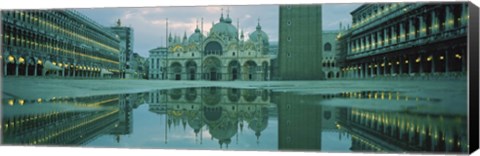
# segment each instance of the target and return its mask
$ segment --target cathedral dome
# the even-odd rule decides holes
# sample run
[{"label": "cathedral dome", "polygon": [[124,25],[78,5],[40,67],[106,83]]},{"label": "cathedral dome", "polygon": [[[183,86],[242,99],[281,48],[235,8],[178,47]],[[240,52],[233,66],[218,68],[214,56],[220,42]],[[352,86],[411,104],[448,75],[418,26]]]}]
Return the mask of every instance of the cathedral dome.
[{"label": "cathedral dome", "polygon": [[228,16],[226,20],[223,20],[223,14],[222,14],[220,22],[213,25],[210,31],[211,33],[215,33],[220,35],[221,36],[225,36],[228,38],[237,39],[238,33],[237,28],[232,25],[231,22],[231,20]]},{"label": "cathedral dome", "polygon": [[268,45],[269,43],[269,39],[267,34],[262,30],[261,29],[260,23],[259,22],[256,28],[256,31],[252,32],[249,36],[249,39],[254,42],[258,42],[261,41],[264,45]]},{"label": "cathedral dome", "polygon": [[190,43],[197,42],[197,43],[203,41],[201,40],[205,38],[203,34],[200,31],[197,25],[197,28],[196,28],[194,33],[188,38],[188,42]]}]

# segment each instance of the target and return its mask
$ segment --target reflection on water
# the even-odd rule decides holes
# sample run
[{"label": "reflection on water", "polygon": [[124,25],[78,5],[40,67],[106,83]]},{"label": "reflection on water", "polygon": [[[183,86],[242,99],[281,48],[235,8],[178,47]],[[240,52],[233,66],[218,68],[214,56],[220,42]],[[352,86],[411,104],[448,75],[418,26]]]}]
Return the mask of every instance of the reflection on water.
[{"label": "reflection on water", "polygon": [[[426,110],[422,107],[412,107],[420,104],[415,102],[421,101],[421,105],[433,105],[437,107],[446,107],[437,104],[442,100],[428,97],[407,96],[399,92],[377,91],[348,92],[331,94],[303,95],[259,89],[212,88],[191,88],[153,91],[145,93],[110,95],[83,97],[59,97],[47,99],[2,99],[3,107],[2,132],[4,144],[39,145],[54,145],[103,147],[166,148],[190,149],[276,150],[283,150],[355,152],[373,151],[380,152],[468,152],[466,116],[466,112],[445,114],[432,109]],[[379,105],[387,105],[389,109],[379,109]]]}]

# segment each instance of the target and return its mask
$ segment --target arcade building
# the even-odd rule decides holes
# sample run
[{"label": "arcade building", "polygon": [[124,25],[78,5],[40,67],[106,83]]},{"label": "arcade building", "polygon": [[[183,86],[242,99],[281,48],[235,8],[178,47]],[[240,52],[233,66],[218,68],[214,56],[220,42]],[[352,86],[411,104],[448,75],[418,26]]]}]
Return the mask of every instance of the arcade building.
[{"label": "arcade building", "polygon": [[119,38],[104,27],[76,11],[64,9],[66,10],[5,10],[1,12],[2,16],[1,35],[1,48],[2,54],[0,58],[4,76],[23,76],[27,77],[48,76],[67,78],[95,78],[107,76],[112,77],[118,76],[119,70],[119,53],[121,50]]},{"label": "arcade building", "polygon": [[467,41],[467,31],[469,15],[467,3],[446,3],[437,5],[433,5],[426,3],[386,3],[382,4],[366,4],[361,6],[352,12],[352,28],[342,32],[337,37],[339,43],[346,46],[340,55],[345,57],[341,69],[341,77],[348,78],[409,77],[429,77],[436,78],[440,76],[451,77],[459,77],[466,75]]}]

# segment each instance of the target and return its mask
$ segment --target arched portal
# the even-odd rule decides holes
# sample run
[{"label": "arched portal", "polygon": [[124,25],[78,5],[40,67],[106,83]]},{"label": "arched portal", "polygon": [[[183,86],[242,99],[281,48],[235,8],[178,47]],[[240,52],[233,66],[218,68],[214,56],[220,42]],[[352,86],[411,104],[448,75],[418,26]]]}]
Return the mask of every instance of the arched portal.
[{"label": "arched portal", "polygon": [[334,77],[334,74],[331,70],[329,73],[328,71],[328,75],[327,78],[330,79]]},{"label": "arched portal", "polygon": [[7,68],[6,72],[7,70],[7,75],[15,75],[16,69],[16,58],[13,56],[11,55],[7,57],[6,64]]},{"label": "arched portal", "polygon": [[23,57],[19,57],[17,61],[18,61],[18,75],[20,75],[25,76],[26,74],[26,70],[27,62],[26,62],[27,60]]},{"label": "arched portal", "polygon": [[194,80],[196,79],[197,67],[196,63],[193,61],[189,61],[186,63],[187,79],[190,80]]},{"label": "arched portal", "polygon": [[228,69],[230,77],[231,80],[235,80],[239,79],[240,71],[240,63],[238,61],[234,60],[230,62],[228,66]]},{"label": "arched portal", "polygon": [[246,80],[255,80],[256,78],[256,72],[257,64],[253,61],[250,60],[246,62],[243,66],[243,79]]},{"label": "arched portal", "polygon": [[221,80],[221,62],[218,58],[214,57],[209,57],[204,60],[203,65],[204,79],[213,81],[220,80]]},{"label": "arched portal", "polygon": [[35,58],[29,57],[27,62],[28,70],[28,76],[33,76],[35,73],[35,65],[36,63],[34,59]]},{"label": "arched portal", "polygon": [[173,62],[171,66],[170,69],[171,67],[171,72],[173,75],[174,80],[181,80],[181,74],[182,70],[181,68],[182,68],[180,63],[176,62],[174,62],[174,64]]}]

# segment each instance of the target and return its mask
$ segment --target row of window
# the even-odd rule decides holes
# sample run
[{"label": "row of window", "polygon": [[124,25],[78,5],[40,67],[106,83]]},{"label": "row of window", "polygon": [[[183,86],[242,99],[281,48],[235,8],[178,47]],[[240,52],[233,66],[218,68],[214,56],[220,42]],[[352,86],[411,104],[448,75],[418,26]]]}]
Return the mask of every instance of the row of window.
[{"label": "row of window", "polygon": [[420,37],[427,36],[439,33],[443,31],[456,28],[466,26],[466,21],[462,25],[462,20],[467,20],[468,16],[461,17],[461,6],[459,5],[453,8],[452,16],[448,16],[445,14],[434,15],[433,18],[431,12],[427,12],[422,15],[416,16],[421,18],[412,18],[395,23],[385,29],[380,29],[364,35],[361,37],[357,37],[350,43],[351,45],[350,49],[353,53],[367,50],[377,48],[398,42],[410,40]]},{"label": "row of window", "polygon": [[67,11],[17,11],[6,11],[2,12],[4,20],[17,25],[21,25],[35,29],[38,29],[47,33],[52,33],[62,37],[96,46],[110,52],[117,53],[119,52],[118,47],[118,41],[113,34],[106,34],[104,30],[97,30],[93,27],[88,24],[80,22],[82,21],[81,17],[70,17],[73,16],[79,16],[81,15],[76,15]]},{"label": "row of window", "polygon": [[[59,56],[60,53],[67,57],[81,57],[77,59],[93,59],[94,61],[105,62],[113,64],[118,64],[118,56],[111,52],[103,52],[108,50],[104,48],[96,51],[90,50],[86,46],[76,45],[71,37],[67,37],[65,33],[41,32],[37,29],[45,30],[41,27],[29,25],[32,21],[27,24],[18,25],[11,21],[9,22],[4,22],[2,29],[3,35],[3,44],[12,47],[29,49],[33,51],[41,51],[52,55]],[[4,17],[9,17],[9,19],[3,19],[3,21],[8,21],[17,18],[24,21],[28,21],[27,18],[36,21],[40,20],[36,17],[33,17],[33,14],[46,16],[47,13],[38,12],[30,13],[28,12],[8,11],[4,15]],[[65,38],[72,39],[70,40],[65,40]],[[115,40],[111,40],[111,42],[115,42]],[[59,37],[61,34],[63,38]]]}]

